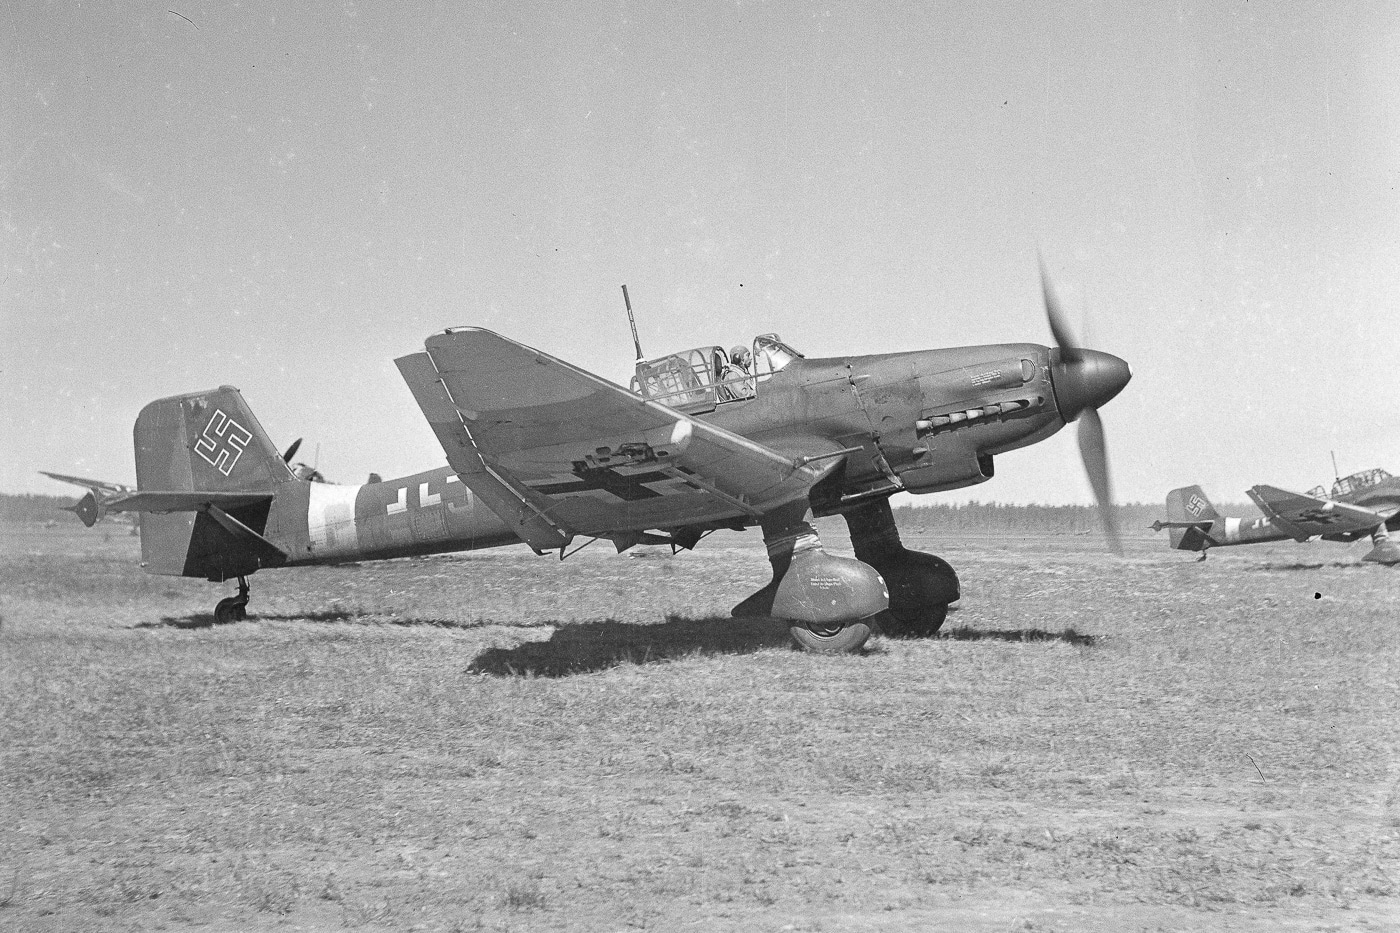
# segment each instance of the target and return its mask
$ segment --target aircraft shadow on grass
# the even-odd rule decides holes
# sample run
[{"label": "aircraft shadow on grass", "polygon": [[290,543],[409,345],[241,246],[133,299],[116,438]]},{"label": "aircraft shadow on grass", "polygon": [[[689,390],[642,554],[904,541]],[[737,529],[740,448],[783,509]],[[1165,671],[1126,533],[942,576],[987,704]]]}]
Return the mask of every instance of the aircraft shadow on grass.
[{"label": "aircraft shadow on grass", "polygon": [[1036,628],[1009,630],[982,630],[964,626],[945,629],[935,637],[957,641],[973,641],[992,640],[1017,643],[1060,642],[1077,646],[1092,646],[1098,643],[1100,636],[1079,633],[1072,628],[1068,628],[1060,632],[1054,632]]},{"label": "aircraft shadow on grass", "polygon": [[748,654],[767,648],[791,645],[788,623],[777,620],[748,619],[738,622],[730,616],[687,617],[671,615],[661,624],[641,625],[613,620],[558,624],[549,640],[528,642],[509,648],[491,648],[475,658],[467,670],[472,673],[500,676],[533,676],[556,677],[599,671],[627,663],[650,663],[700,655]]},{"label": "aircraft shadow on grass", "polygon": [[[501,676],[532,676],[555,677],[594,672],[627,663],[651,663],[698,655],[747,654],[771,647],[791,647],[787,621],[748,619],[739,624],[729,616],[694,617],[668,616],[665,624],[640,625],[612,620],[558,625],[549,640],[523,643],[512,648],[493,648],[482,653],[469,665],[468,672]],[[1018,643],[1061,642],[1079,646],[1096,645],[1099,637],[1073,631],[1051,632],[1038,629],[1002,630],[979,630],[964,626],[947,630],[929,639],[912,638],[899,640],[995,640]]]},{"label": "aircraft shadow on grass", "polygon": [[[137,623],[134,628],[146,629],[167,627],[182,629],[193,629],[212,628],[219,625],[213,613],[195,613],[185,616],[167,616],[155,621]],[[256,614],[250,617],[251,621],[266,620],[325,622],[337,622],[350,621],[360,617],[362,613],[344,610],[329,610],[320,612],[289,614]],[[437,624],[435,623],[402,623],[406,624]]]},{"label": "aircraft shadow on grass", "polygon": [[1280,563],[1267,563],[1251,566],[1246,569],[1252,572],[1301,571],[1328,569],[1337,569],[1354,571],[1368,569],[1370,565],[1353,562],[1334,561],[1328,562],[1306,563],[1302,562]]}]

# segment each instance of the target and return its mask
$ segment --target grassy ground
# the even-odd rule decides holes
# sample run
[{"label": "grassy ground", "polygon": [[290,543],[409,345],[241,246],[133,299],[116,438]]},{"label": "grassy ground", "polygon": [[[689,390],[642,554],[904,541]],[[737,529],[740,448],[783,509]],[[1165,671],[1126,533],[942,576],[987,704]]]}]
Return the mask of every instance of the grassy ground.
[{"label": "grassy ground", "polygon": [[[0,928],[8,930],[624,930],[1382,930],[1400,927],[1400,575],[1356,562],[1365,547],[1276,545],[1217,552],[1203,565],[1153,539],[1130,541],[1127,559],[1104,558],[1090,538],[909,542],[947,556],[963,575],[965,598],[938,639],[873,641],[863,657],[814,657],[790,651],[782,626],[731,622],[726,610],[768,577],[758,541],[712,537],[696,554],[627,558],[597,545],[562,564],[518,550],[256,575],[249,622],[213,627],[211,606],[229,587],[141,574],[135,538],[69,527],[6,530],[0,548]],[[846,546],[832,526],[822,529],[835,552]]]}]

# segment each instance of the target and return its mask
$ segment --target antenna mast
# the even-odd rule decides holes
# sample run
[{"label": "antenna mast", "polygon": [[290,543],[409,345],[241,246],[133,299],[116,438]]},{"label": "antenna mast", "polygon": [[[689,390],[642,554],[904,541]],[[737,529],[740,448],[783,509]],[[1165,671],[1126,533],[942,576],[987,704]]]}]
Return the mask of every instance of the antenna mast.
[{"label": "antenna mast", "polygon": [[1340,474],[1338,469],[1335,455],[1335,451],[1330,451],[1332,461],[1334,469],[1334,476],[1338,479],[1340,479]]},{"label": "antenna mast", "polygon": [[626,284],[621,286],[635,348],[636,352],[636,360],[640,362],[644,358],[640,344]]}]

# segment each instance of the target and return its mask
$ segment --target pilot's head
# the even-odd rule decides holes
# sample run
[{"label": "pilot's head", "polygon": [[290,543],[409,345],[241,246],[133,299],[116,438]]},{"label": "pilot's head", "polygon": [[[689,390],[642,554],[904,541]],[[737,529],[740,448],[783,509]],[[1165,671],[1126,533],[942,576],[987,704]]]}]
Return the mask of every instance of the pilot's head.
[{"label": "pilot's head", "polygon": [[729,352],[730,359],[734,364],[745,367],[749,366],[751,354],[748,348],[743,346],[735,346]]}]

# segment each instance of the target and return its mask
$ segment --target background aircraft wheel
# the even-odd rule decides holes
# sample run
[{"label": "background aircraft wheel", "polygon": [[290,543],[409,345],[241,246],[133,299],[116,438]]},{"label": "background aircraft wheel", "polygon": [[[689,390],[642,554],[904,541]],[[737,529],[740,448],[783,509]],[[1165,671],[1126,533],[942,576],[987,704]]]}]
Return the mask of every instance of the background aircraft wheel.
[{"label": "background aircraft wheel", "polygon": [[948,612],[948,604],[935,604],[914,609],[896,609],[892,607],[881,621],[882,632],[888,637],[906,639],[915,639],[932,637],[939,631],[945,620]]},{"label": "background aircraft wheel", "polygon": [[246,619],[246,614],[244,610],[244,605],[240,603],[237,597],[228,597],[219,601],[215,608],[214,614],[216,623],[221,624],[228,624]]},{"label": "background aircraft wheel", "polygon": [[834,623],[796,623],[790,626],[790,633],[800,648],[809,652],[830,654],[859,652],[870,636],[872,631],[869,623],[863,621],[844,624]]}]

